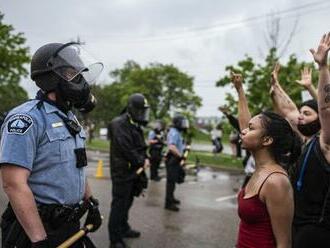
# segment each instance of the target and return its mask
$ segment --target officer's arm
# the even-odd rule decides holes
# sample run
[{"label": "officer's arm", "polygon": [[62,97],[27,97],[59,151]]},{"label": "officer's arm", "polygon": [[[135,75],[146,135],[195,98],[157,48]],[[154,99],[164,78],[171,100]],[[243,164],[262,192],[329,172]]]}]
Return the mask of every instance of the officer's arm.
[{"label": "officer's arm", "polygon": [[150,131],[148,137],[148,141],[149,145],[157,144],[159,142],[157,138],[156,137],[155,133],[152,131]]},{"label": "officer's arm", "polygon": [[3,184],[3,188],[9,199],[11,205],[14,211],[16,216],[29,238],[33,242],[44,240],[47,236],[38,212],[35,200],[31,190],[27,182],[28,178],[30,174],[30,171],[22,167],[6,164],[1,165],[1,173]]},{"label": "officer's arm", "polygon": [[182,155],[175,145],[174,144],[170,144],[168,147],[169,151],[175,155],[175,156],[179,157],[183,156]]},{"label": "officer's arm", "polygon": [[92,195],[92,192],[88,182],[87,178],[86,176],[85,191],[84,198],[85,200],[89,199]]},{"label": "officer's arm", "polygon": [[160,142],[156,139],[150,139],[152,140],[148,140],[149,145],[156,144]]}]

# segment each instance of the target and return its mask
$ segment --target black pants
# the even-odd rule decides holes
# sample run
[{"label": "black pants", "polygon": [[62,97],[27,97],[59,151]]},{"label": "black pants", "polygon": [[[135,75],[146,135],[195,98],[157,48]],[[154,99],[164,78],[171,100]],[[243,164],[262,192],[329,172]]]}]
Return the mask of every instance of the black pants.
[{"label": "black pants", "polygon": [[180,164],[180,160],[175,157],[172,155],[167,159],[166,164],[167,179],[166,184],[166,193],[165,204],[167,205],[171,205],[173,202],[174,197],[175,185],[178,181],[179,177]]},{"label": "black pants", "polygon": [[110,214],[109,218],[108,229],[109,235],[111,242],[117,242],[122,240],[122,234],[131,229],[128,223],[129,215],[129,210],[133,203],[134,197],[132,193],[133,186],[133,182],[117,183],[114,182],[112,190],[112,200]]},{"label": "black pants", "polygon": [[[19,223],[10,206],[5,211],[2,216],[1,224],[2,238],[2,248],[31,248],[31,243],[25,232],[22,227]],[[66,222],[56,229],[53,229],[47,221],[43,220],[43,224],[47,234],[48,239],[52,247],[57,247],[66,240],[80,230],[80,222],[76,221]],[[80,240],[71,246],[73,248],[83,248],[83,245]]]},{"label": "black pants", "polygon": [[162,158],[160,152],[156,151],[153,153],[154,152],[150,152],[151,157],[150,158],[150,164],[151,162],[150,171],[150,178],[151,180],[159,178],[158,171],[161,161]]},{"label": "black pants", "polygon": [[330,247],[330,230],[320,226],[309,224],[311,225],[295,226],[293,229],[293,248],[323,248]]}]

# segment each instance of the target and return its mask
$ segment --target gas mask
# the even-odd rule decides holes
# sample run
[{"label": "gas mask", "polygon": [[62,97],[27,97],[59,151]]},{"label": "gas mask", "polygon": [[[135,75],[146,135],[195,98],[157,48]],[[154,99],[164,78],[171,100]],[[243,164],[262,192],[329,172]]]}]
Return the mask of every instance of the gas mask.
[{"label": "gas mask", "polygon": [[69,109],[74,107],[83,112],[90,112],[95,106],[95,99],[90,92],[90,83],[93,83],[99,75],[103,69],[103,64],[92,59],[90,57],[77,43],[67,43],[60,47],[50,58],[47,63],[47,65],[52,72],[55,73],[58,78],[58,83],[56,91],[55,89],[58,104],[62,106],[62,108]]},{"label": "gas mask", "polygon": [[95,107],[97,102],[97,101],[93,94],[90,93],[88,97],[88,100],[84,103],[79,103],[73,106],[80,112],[84,114],[91,112]]}]

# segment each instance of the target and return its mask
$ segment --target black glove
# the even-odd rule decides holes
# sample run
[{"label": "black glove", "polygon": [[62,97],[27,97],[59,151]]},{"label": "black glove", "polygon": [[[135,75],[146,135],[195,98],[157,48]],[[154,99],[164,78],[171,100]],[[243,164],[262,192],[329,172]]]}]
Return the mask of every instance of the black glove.
[{"label": "black glove", "polygon": [[141,171],[143,172],[138,175],[137,175],[136,179],[135,179],[132,191],[133,196],[137,196],[136,197],[140,196],[143,192],[148,186],[148,179],[146,175],[145,171]]},{"label": "black glove", "polygon": [[48,239],[47,238],[44,240],[42,240],[31,244],[31,248],[50,248],[52,247]]},{"label": "black glove", "polygon": [[92,196],[86,201],[89,201],[89,208],[87,216],[85,223],[85,226],[92,223],[93,227],[90,231],[90,232],[94,232],[100,227],[102,223],[102,219],[98,206],[99,205],[98,200],[92,197]]}]

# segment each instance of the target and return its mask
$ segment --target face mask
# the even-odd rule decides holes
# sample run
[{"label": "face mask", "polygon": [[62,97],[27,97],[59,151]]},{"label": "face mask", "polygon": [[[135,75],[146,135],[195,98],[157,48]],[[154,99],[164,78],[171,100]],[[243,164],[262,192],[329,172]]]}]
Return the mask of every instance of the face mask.
[{"label": "face mask", "polygon": [[89,94],[89,96],[87,102],[83,103],[82,105],[80,104],[79,103],[74,105],[75,108],[79,110],[78,111],[84,114],[91,112],[95,107],[97,102],[96,99],[93,94]]},{"label": "face mask", "polygon": [[319,119],[317,119],[309,123],[305,124],[298,124],[297,127],[300,133],[307,137],[311,136],[315,134],[319,131],[321,127],[320,124]]},{"label": "face mask", "polygon": [[70,82],[63,80],[60,81],[59,86],[59,92],[61,96],[61,97],[64,101],[68,102],[78,108],[82,106],[89,100],[90,92],[90,88],[88,84],[83,77],[80,77],[79,81],[77,82]]}]

